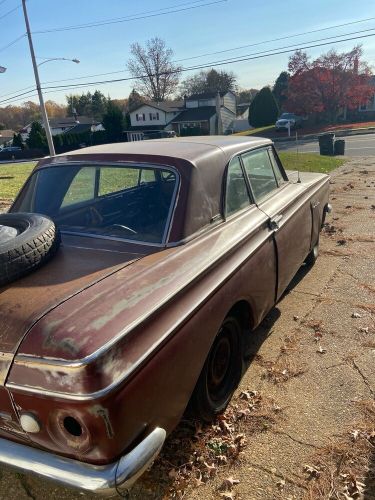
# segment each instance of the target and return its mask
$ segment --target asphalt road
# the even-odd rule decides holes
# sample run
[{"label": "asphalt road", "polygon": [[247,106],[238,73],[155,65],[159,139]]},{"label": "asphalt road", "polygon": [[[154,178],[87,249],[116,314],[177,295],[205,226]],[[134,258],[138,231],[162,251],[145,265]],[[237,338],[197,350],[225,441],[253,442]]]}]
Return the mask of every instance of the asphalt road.
[{"label": "asphalt road", "polygon": [[[375,134],[365,134],[367,135],[362,135],[343,137],[345,141],[345,156],[351,157],[366,156],[370,156],[375,155]],[[278,151],[297,151],[307,153],[315,153],[319,152],[318,140],[301,140],[296,143],[296,141],[276,142],[275,144]]]}]

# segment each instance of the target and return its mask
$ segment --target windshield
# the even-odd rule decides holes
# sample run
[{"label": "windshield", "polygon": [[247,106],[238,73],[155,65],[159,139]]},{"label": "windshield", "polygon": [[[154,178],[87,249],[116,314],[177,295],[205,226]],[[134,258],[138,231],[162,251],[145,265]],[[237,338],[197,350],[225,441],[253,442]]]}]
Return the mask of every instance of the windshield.
[{"label": "windshield", "polygon": [[280,119],[288,119],[293,118],[296,116],[292,113],[283,113],[280,117]]},{"label": "windshield", "polygon": [[177,175],[174,171],[152,166],[114,166],[65,164],[64,166],[50,166],[36,171],[31,177],[22,193],[13,206],[12,211],[41,213],[50,217],[62,231],[90,234],[127,239],[150,243],[163,243],[177,183]]}]

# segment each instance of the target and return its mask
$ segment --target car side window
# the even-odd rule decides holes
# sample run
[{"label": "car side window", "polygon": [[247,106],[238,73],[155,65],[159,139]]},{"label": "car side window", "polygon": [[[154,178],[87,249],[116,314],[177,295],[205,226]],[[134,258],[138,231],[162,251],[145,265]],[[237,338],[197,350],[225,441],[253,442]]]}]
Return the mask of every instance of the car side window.
[{"label": "car side window", "polygon": [[274,190],[278,187],[275,176],[267,149],[262,149],[243,154],[242,158],[246,174],[247,174],[255,199],[258,202],[265,198]]},{"label": "car side window", "polygon": [[239,158],[235,157],[230,163],[228,167],[227,174],[226,187],[225,210],[226,216],[229,216],[238,211],[250,205],[250,200],[248,191]]},{"label": "car side window", "polygon": [[272,148],[269,148],[269,153],[273,168],[276,178],[277,182],[279,186],[285,182],[286,182],[280,170],[279,165],[275,156],[274,152]]}]

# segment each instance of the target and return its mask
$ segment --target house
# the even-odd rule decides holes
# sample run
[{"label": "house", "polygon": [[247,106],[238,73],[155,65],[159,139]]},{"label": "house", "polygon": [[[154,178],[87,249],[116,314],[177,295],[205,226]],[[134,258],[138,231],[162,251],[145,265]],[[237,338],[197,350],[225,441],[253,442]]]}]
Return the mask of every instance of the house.
[{"label": "house", "polygon": [[236,96],[232,91],[225,92],[211,92],[199,94],[194,94],[188,97],[185,97],[184,108],[179,114],[170,121],[169,125],[179,136],[190,135],[205,135],[224,134],[231,130],[231,124],[236,118]]},{"label": "house", "polygon": [[131,131],[145,131],[147,132],[159,130],[163,130],[174,117],[182,110],[184,105],[183,101],[167,101],[160,103],[153,101],[147,101],[134,108],[130,113]]},{"label": "house", "polygon": [[6,129],[4,130],[0,130],[0,146],[5,146],[11,143],[13,139],[13,137],[15,133],[13,130]]},{"label": "house", "polygon": [[[71,116],[73,117],[59,118],[51,118],[49,121],[51,132],[53,136],[65,133],[78,133],[83,132],[90,129],[93,133],[94,132],[105,129],[102,124],[96,121],[92,118],[84,116]],[[22,139],[25,142],[29,135],[31,128],[31,123],[26,126],[20,131]],[[43,122],[42,124],[43,128],[44,128]]]},{"label": "house", "polygon": [[214,92],[199,94],[194,94],[189,97],[185,96],[184,101],[178,101],[158,103],[150,101],[140,104],[130,112],[130,117],[131,127],[127,132],[128,140],[141,140],[144,134],[161,130],[174,131],[178,135],[182,136],[187,135],[210,135],[227,133],[231,128],[231,124],[236,118],[236,96],[232,91],[226,92]]}]

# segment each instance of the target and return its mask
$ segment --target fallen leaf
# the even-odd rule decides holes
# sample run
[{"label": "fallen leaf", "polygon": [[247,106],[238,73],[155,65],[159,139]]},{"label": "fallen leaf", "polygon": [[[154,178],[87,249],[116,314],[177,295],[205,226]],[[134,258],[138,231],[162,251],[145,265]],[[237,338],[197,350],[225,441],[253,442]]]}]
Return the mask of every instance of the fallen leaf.
[{"label": "fallen leaf", "polygon": [[322,348],[322,347],[320,344],[319,347],[316,352],[322,354],[326,353],[326,349]]},{"label": "fallen leaf", "polygon": [[286,483],[285,480],[281,479],[275,484],[277,485],[279,489],[283,489],[284,488]]},{"label": "fallen leaf", "polygon": [[354,430],[352,431],[351,431],[350,435],[351,435],[354,441],[356,441],[360,435],[360,431],[358,430]]},{"label": "fallen leaf", "polygon": [[307,473],[312,477],[316,477],[316,478],[320,476],[320,471],[314,467],[309,465],[304,465],[304,471]]},{"label": "fallen leaf", "polygon": [[231,476],[225,479],[224,480],[220,487],[221,490],[230,490],[232,489],[234,485],[239,484],[240,482],[239,480],[235,479]]},{"label": "fallen leaf", "polygon": [[359,331],[363,333],[368,333],[369,331],[369,327],[362,327],[358,329],[360,330]]}]

